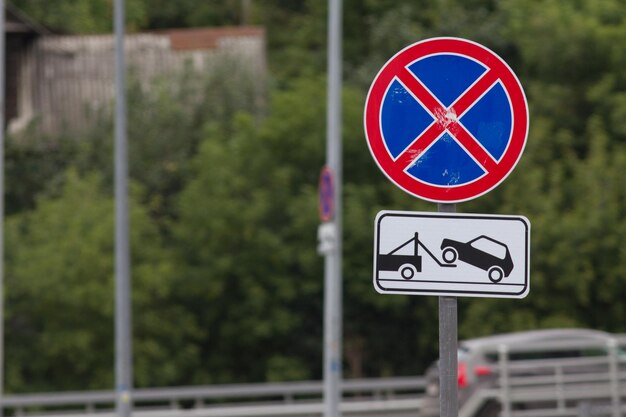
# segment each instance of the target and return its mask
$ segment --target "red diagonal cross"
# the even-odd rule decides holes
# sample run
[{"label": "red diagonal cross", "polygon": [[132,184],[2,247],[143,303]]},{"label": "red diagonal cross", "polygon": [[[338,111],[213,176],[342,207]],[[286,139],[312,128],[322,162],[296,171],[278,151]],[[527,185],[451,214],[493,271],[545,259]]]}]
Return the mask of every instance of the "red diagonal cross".
[{"label": "red diagonal cross", "polygon": [[489,70],[480,77],[469,89],[446,109],[437,98],[405,67],[396,75],[406,89],[410,91],[431,114],[436,120],[406,149],[394,160],[398,166],[404,169],[418,159],[429,146],[446,130],[467,150],[486,172],[490,172],[497,167],[497,162],[467,130],[458,120],[480,97],[491,88],[498,79],[493,70]]}]

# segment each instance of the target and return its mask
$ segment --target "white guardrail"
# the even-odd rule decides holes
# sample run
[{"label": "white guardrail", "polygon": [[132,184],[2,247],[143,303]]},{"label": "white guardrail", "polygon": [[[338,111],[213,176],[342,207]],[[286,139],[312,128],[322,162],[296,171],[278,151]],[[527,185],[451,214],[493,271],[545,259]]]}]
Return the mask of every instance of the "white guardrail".
[{"label": "white guardrail", "polygon": [[[191,387],[136,389],[132,393],[133,415],[139,417],[241,417],[264,416],[321,416],[323,412],[323,383],[316,381],[302,381],[298,382],[219,385]],[[424,377],[397,377],[393,378],[343,380],[342,385],[343,399],[340,407],[345,416],[373,416],[400,417],[417,415],[425,388]],[[4,396],[2,403],[5,416],[78,416],[115,417],[115,393],[111,391],[24,394]]]},{"label": "white guardrail", "polygon": [[[560,341],[556,342],[491,346],[483,349],[483,353],[492,357],[493,382],[477,388],[459,411],[459,417],[617,417],[626,415],[626,338],[611,338],[607,340],[583,342]],[[133,415],[137,417],[266,417],[272,416],[317,417],[323,414],[323,383],[318,381],[224,385],[167,388],[135,389],[132,395]],[[340,407],[343,415],[354,417],[417,417],[422,408],[426,383],[424,377],[398,377],[394,378],[346,380],[342,382],[342,402]],[[5,416],[90,417],[115,417],[115,393],[111,391],[92,391],[40,394],[25,394],[5,396],[1,404]],[[491,404],[497,406],[495,411],[485,413],[485,405]]]},{"label": "white guardrail", "polygon": [[471,417],[482,416],[480,411],[489,402],[497,404],[499,409],[496,413],[501,417],[587,417],[606,416],[613,417],[626,416],[626,340],[623,336],[601,340],[584,342],[558,341],[547,343],[504,345],[482,350],[484,354],[497,358],[497,362],[494,371],[496,377],[493,384],[478,388],[460,410],[459,417]]}]

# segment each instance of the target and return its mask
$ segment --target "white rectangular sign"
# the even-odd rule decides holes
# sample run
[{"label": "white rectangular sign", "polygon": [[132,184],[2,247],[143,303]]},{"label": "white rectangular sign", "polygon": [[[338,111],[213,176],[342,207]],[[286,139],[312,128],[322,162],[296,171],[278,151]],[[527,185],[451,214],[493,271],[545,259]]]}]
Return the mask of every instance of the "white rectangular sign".
[{"label": "white rectangular sign", "polygon": [[529,293],[530,224],[527,218],[520,216],[452,213],[382,211],[375,218],[374,266],[374,287],[379,293],[508,298],[523,298]]}]

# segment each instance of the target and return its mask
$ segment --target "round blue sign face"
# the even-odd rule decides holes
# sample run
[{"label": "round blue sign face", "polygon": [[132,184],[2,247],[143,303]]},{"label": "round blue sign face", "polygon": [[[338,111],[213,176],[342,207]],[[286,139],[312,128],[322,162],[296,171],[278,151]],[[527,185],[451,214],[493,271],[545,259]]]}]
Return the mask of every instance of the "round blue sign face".
[{"label": "round blue sign face", "polygon": [[[500,83],[496,83],[483,95],[474,102],[471,108],[461,115],[452,113],[455,107],[450,107],[467,89],[487,71],[486,67],[467,57],[450,54],[440,54],[426,57],[408,66],[408,70],[420,80],[445,109],[451,108],[451,114],[445,116],[458,120],[495,161],[499,160],[503,154],[509,141],[512,125],[512,109],[505,91]],[[424,152],[418,163],[413,164],[405,170],[408,174],[419,180],[432,185],[445,186],[467,184],[483,176],[485,171],[482,165],[448,131],[444,131],[436,142]],[[384,99],[381,114],[381,128],[391,155],[396,159],[434,120],[431,115],[399,80],[394,80]]]},{"label": "round blue sign face", "polygon": [[319,206],[320,220],[324,222],[332,221],[334,217],[334,211],[335,207],[334,202],[334,182],[332,172],[329,167],[325,166],[320,173],[319,186]]},{"label": "round blue sign face", "polygon": [[418,197],[435,202],[457,202],[469,200],[488,192],[504,180],[517,163],[525,146],[528,129],[528,108],[521,85],[506,63],[486,48],[470,41],[456,38],[435,38],[416,43],[402,50],[387,62],[374,80],[366,102],[365,129],[369,147],[380,168],[397,186]]}]

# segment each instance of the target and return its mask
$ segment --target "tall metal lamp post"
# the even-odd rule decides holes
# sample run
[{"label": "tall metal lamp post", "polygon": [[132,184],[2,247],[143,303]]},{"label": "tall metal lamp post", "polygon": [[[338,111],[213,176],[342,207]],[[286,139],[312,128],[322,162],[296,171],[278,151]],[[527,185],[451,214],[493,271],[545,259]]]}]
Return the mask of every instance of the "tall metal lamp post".
[{"label": "tall metal lamp post", "polygon": [[127,154],[125,69],[124,42],[125,25],[124,0],[115,0],[114,20],[115,36],[115,71],[116,75],[115,90],[116,103],[115,120],[115,153],[114,157],[115,173],[115,325],[115,352],[116,406],[119,417],[130,417],[132,405],[132,320],[130,294],[130,258],[128,204],[128,169]]}]

